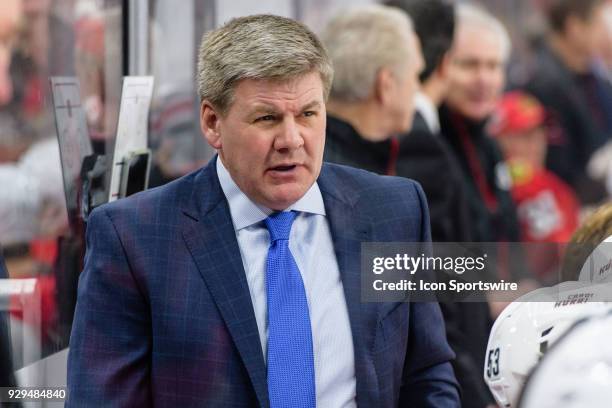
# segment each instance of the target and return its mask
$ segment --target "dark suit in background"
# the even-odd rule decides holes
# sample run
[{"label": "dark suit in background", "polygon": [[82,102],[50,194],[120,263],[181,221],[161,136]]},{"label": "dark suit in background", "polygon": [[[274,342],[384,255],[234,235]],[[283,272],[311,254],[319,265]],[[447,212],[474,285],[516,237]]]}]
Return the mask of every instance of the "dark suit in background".
[{"label": "dark suit in background", "polygon": [[[602,182],[592,179],[587,173],[586,168],[591,155],[608,140],[612,140],[612,134],[605,134],[607,126],[598,122],[589,109],[590,104],[579,82],[578,76],[572,73],[547,45],[542,45],[537,53],[536,68],[524,88],[533,95],[546,107],[552,129],[547,152],[547,167],[570,185],[576,192],[581,202],[585,204],[597,203],[607,195]],[[607,100],[611,105],[612,86],[603,81],[596,86],[601,87]],[[611,120],[608,116],[604,111],[604,119]]]},{"label": "dark suit in background", "polygon": [[[433,242],[472,242],[471,222],[465,186],[459,163],[442,135],[432,133],[422,115],[417,111],[411,131],[400,139],[400,151],[397,167],[397,174],[418,181],[422,186],[428,199],[431,221]],[[462,408],[481,408],[492,403],[493,399],[482,377],[483,349],[487,343],[492,321],[487,303],[475,302],[441,302],[441,308],[446,325],[447,338],[456,355],[456,359],[451,362],[462,390]]]},{"label": "dark suit in background", "polygon": [[503,241],[520,242],[520,231],[515,208],[509,191],[511,181],[501,153],[495,141],[486,133],[485,122],[475,123],[455,112],[443,105],[440,110],[441,133],[448,144],[459,164],[468,202],[470,214],[470,231],[471,240],[475,242],[496,242]]},{"label": "dark suit in background", "polygon": [[417,112],[414,119],[413,127],[409,133],[400,137],[400,146],[396,169],[396,175],[413,179],[420,183],[428,199],[432,232],[432,242],[467,242],[471,241],[469,210],[467,206],[465,190],[461,176],[460,168],[452,152],[441,136],[432,133],[421,114]]}]

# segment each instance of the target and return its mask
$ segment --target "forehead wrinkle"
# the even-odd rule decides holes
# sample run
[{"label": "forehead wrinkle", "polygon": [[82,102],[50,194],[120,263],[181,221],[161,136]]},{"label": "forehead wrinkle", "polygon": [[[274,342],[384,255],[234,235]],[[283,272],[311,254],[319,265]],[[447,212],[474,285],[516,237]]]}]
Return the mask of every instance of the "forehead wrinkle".
[{"label": "forehead wrinkle", "polygon": [[[495,54],[499,53],[503,58],[503,42],[498,33],[494,30],[488,27],[479,25],[463,25],[465,26],[460,26],[456,33],[453,47],[455,51],[460,50],[465,54],[477,54],[485,52],[490,52],[495,48]],[[477,43],[477,47],[473,45]]]},{"label": "forehead wrinkle", "polygon": [[[493,45],[492,43],[487,44],[483,42],[480,47],[475,48],[471,47],[457,47],[453,53],[453,58],[461,60],[471,60],[480,62],[485,61],[493,61],[499,63],[503,63],[504,60],[502,47],[497,44]],[[485,42],[490,40],[488,38]]]},{"label": "forehead wrinkle", "polygon": [[255,100],[255,110],[265,110],[271,108],[276,111],[291,110],[297,111],[316,104],[322,104],[317,96],[311,98],[311,94],[317,91],[317,87],[312,87],[297,95],[293,92],[272,91],[274,92],[263,90],[255,93],[251,98]]},{"label": "forehead wrinkle", "polygon": [[[276,112],[276,105],[263,102],[258,102],[253,105],[253,112]],[[316,99],[302,105],[301,110],[317,108],[321,107],[321,102]]]}]

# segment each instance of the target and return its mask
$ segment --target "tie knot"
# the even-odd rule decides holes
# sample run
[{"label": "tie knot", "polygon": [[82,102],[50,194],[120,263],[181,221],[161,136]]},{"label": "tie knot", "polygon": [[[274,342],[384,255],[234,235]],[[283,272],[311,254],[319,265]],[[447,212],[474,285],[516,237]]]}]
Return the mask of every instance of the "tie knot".
[{"label": "tie knot", "polygon": [[293,222],[297,214],[293,210],[288,212],[276,212],[272,214],[265,219],[265,223],[268,230],[270,234],[270,239],[272,243],[278,240],[288,240]]}]

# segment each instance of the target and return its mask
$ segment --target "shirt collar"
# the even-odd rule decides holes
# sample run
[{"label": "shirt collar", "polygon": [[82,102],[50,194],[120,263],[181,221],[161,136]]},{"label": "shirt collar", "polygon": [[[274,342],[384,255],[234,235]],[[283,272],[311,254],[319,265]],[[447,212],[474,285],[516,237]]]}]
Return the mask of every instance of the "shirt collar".
[{"label": "shirt collar", "polygon": [[[220,184],[224,194],[228,202],[233,223],[236,231],[257,223],[262,221],[275,211],[263,206],[255,203],[242,192],[232,178],[219,157],[217,157],[216,164],[217,173]],[[326,213],[321,193],[316,180],[306,193],[296,202],[284,211],[298,211],[326,216]]]},{"label": "shirt collar", "polygon": [[437,134],[440,132],[440,123],[438,111],[434,103],[428,96],[421,92],[418,92],[415,96],[414,100],[416,109],[423,117],[429,129],[432,133]]}]

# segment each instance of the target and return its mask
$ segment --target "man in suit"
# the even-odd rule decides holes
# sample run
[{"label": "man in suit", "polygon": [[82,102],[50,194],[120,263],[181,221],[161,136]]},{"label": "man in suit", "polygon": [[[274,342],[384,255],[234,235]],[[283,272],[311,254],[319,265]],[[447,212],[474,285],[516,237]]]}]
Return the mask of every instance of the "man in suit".
[{"label": "man in suit", "polygon": [[[448,51],[453,43],[454,29],[454,6],[441,0],[394,0],[386,3],[407,13],[420,40],[425,69],[421,70],[420,51],[412,36],[406,38],[389,29],[388,20],[365,15],[368,25],[355,24],[356,17],[346,12],[331,20],[322,37],[332,58],[336,72],[328,106],[328,122],[324,160],[357,167],[383,174],[390,174],[413,179],[421,183],[429,205],[433,241],[447,242],[470,242],[469,216],[460,167],[446,142],[441,136],[437,110],[446,95],[448,63]],[[483,408],[492,400],[482,378],[482,368],[478,362],[488,339],[490,319],[488,305],[484,303],[447,302],[440,305],[445,319],[448,341],[458,357],[452,362],[462,391],[462,406]],[[411,73],[415,85],[411,94],[395,99],[386,97],[389,87],[384,86],[385,70],[406,59],[405,65],[417,68]],[[403,108],[411,118],[416,106],[416,114],[409,133],[409,123],[390,120]],[[485,343],[480,351],[470,343],[475,338],[481,338]],[[416,94],[419,75],[421,82],[421,92]],[[403,45],[390,48],[389,43]],[[372,43],[362,41],[367,36]],[[399,139],[393,136],[403,133]]]},{"label": "man in suit", "polygon": [[70,344],[67,406],[81,406],[332,407],[457,407],[458,393],[449,360],[454,356],[444,337],[444,325],[436,303],[361,303],[360,248],[363,241],[430,241],[425,197],[416,183],[394,178],[387,179],[359,170],[322,163],[325,129],[325,104],[333,74],[326,52],[314,34],[298,22],[278,16],[260,15],[235,19],[205,36],[199,52],[198,87],[201,100],[201,127],[208,142],[219,152],[207,167],[169,184],[96,209],[91,215],[87,231],[87,251]]},{"label": "man in suit", "polygon": [[327,108],[328,113],[324,159],[331,162],[352,166],[381,174],[394,174],[395,166],[391,136],[410,129],[414,114],[413,98],[419,86],[419,73],[423,67],[423,60],[419,44],[410,18],[399,10],[385,6],[371,5],[340,12],[328,22],[322,37],[334,65],[335,75]]},{"label": "man in suit", "polygon": [[595,152],[612,138],[612,86],[598,71],[595,65],[603,38],[605,21],[606,0],[550,0],[547,5],[545,15],[550,29],[545,38],[536,46],[533,70],[524,88],[544,105],[550,120],[556,125],[551,133],[547,153],[547,167],[571,186],[577,194],[582,204],[596,204],[606,199],[605,184],[591,175],[587,171],[589,161]]},{"label": "man in suit", "polygon": [[446,97],[440,111],[441,132],[460,164],[462,178],[466,186],[471,218],[471,239],[476,242],[519,241],[519,229],[514,206],[509,191],[511,180],[497,144],[488,134],[486,125],[503,90],[505,82],[505,65],[509,57],[511,48],[510,38],[502,23],[485,9],[469,4],[459,4],[457,8],[457,23],[454,44],[450,52],[449,81]]},{"label": "man in suit", "polygon": [[[453,43],[455,27],[455,12],[453,3],[443,0],[388,0],[386,4],[399,8],[407,13],[414,21],[416,33],[420,41],[425,64],[420,76],[421,89],[415,96],[415,117],[410,132],[399,137],[399,149],[396,173],[401,176],[414,179],[422,185],[429,204],[433,241],[452,242],[470,241],[469,226],[470,222],[463,183],[460,174],[460,168],[450,148],[441,135],[438,108],[445,99],[448,87],[449,51]],[[440,184],[440,178],[449,180]]]},{"label": "man in suit", "polygon": [[[421,88],[415,99],[416,114],[411,131],[400,138],[397,166],[397,175],[414,179],[420,183],[428,199],[433,242],[472,242],[471,223],[467,195],[460,165],[442,134],[438,109],[448,93],[450,61],[449,52],[453,44],[455,29],[455,6],[446,0],[389,0],[387,4],[400,8],[410,15],[415,23],[415,30],[420,40],[426,68],[420,74]],[[462,408],[485,408],[494,402],[483,380],[481,361],[492,324],[488,304],[484,302],[442,302],[441,307],[446,325],[448,340],[457,357],[452,363],[462,391]]]}]

